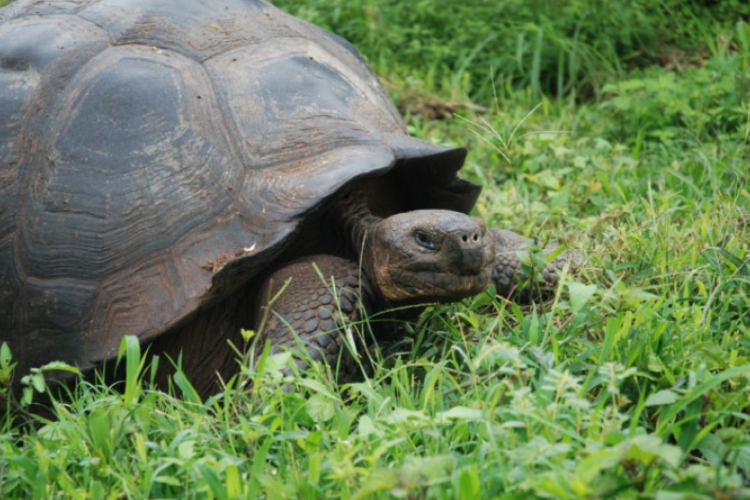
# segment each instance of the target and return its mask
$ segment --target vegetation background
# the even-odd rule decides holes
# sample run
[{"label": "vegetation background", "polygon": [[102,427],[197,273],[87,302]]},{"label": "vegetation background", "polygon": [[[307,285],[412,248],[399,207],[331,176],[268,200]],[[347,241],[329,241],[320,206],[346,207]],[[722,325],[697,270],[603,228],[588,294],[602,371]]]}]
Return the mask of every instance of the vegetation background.
[{"label": "vegetation background", "polygon": [[[584,271],[567,278],[552,301],[523,309],[486,294],[460,304],[429,308],[418,324],[409,327],[403,355],[388,357],[366,381],[339,388],[322,368],[294,381],[296,391],[284,392],[277,357],[238,376],[234,384],[253,382],[251,393],[229,390],[205,403],[193,395],[188,381],[178,375],[174,381],[185,395],[180,399],[148,389],[149,373],[134,342],[123,343],[129,371],[124,392],[82,383],[69,403],[56,405],[52,421],[5,416],[0,432],[0,498],[439,498],[558,499],[640,498],[665,500],[750,498],[750,172],[750,4],[744,0],[276,0],[276,5],[346,37],[362,51],[391,92],[413,134],[435,142],[466,145],[471,150],[464,174],[486,187],[475,211],[493,225],[572,245],[587,257]],[[13,363],[7,350],[0,350],[0,380],[8,377]]]}]

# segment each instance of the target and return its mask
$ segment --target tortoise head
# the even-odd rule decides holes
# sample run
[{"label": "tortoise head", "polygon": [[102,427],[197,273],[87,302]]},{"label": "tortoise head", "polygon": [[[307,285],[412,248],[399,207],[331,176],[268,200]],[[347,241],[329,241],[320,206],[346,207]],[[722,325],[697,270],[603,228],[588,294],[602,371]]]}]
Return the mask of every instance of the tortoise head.
[{"label": "tortoise head", "polygon": [[450,302],[479,293],[489,286],[494,268],[494,240],[488,235],[485,223],[480,219],[456,212],[445,210],[418,210],[394,215],[379,221],[369,229],[365,257],[368,275],[376,284],[383,298],[393,303],[436,302]]}]

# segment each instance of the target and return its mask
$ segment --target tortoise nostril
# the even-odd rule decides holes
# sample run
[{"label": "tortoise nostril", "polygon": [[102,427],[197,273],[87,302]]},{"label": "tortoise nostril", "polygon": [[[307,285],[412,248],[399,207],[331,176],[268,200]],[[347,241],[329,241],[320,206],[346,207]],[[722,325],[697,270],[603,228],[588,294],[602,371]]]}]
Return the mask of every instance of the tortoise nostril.
[{"label": "tortoise nostril", "polygon": [[460,235],[460,240],[462,244],[467,245],[473,248],[477,244],[483,239],[484,235],[480,232],[467,232]]}]

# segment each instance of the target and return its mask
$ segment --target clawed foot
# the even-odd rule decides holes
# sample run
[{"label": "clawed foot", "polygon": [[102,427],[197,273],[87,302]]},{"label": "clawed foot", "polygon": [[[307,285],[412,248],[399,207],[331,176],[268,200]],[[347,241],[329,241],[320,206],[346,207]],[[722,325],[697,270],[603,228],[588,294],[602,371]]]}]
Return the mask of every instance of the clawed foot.
[{"label": "clawed foot", "polygon": [[581,266],[582,256],[573,250],[566,250],[549,260],[550,256],[554,255],[559,247],[555,245],[537,249],[535,242],[511,231],[500,229],[491,229],[491,233],[495,240],[495,267],[492,278],[498,295],[511,299],[517,302],[529,302],[544,297],[555,290],[560,276],[565,269],[574,270]]}]

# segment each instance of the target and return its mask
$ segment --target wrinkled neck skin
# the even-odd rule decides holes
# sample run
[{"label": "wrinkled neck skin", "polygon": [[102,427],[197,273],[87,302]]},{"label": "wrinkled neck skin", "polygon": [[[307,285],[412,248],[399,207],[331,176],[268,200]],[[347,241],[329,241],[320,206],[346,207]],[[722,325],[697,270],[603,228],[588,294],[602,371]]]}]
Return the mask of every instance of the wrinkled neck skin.
[{"label": "wrinkled neck skin", "polygon": [[[361,267],[364,275],[371,278],[377,276],[373,269],[379,265],[373,248],[372,235],[377,225],[385,219],[372,214],[368,204],[368,195],[364,190],[354,189],[344,195],[328,215],[330,222],[334,224],[340,240],[347,243],[349,247],[356,255],[356,260]],[[381,347],[386,347],[402,338],[401,322],[412,322],[417,320],[423,309],[423,301],[417,298],[412,303],[406,302],[395,302],[385,297],[376,279],[368,279],[367,296],[362,299],[373,307],[368,312],[381,311],[385,313],[374,325]],[[408,307],[412,305],[419,307]]]},{"label": "wrinkled neck skin", "polygon": [[[372,214],[368,204],[368,196],[365,190],[357,189],[352,189],[342,197],[332,209],[329,215],[332,219],[341,241],[348,242],[349,246],[356,255],[357,261],[361,261],[362,268],[368,276],[374,276],[371,272],[375,264],[367,235],[371,234],[377,224],[384,219]],[[377,283],[372,284],[377,287]]]}]

